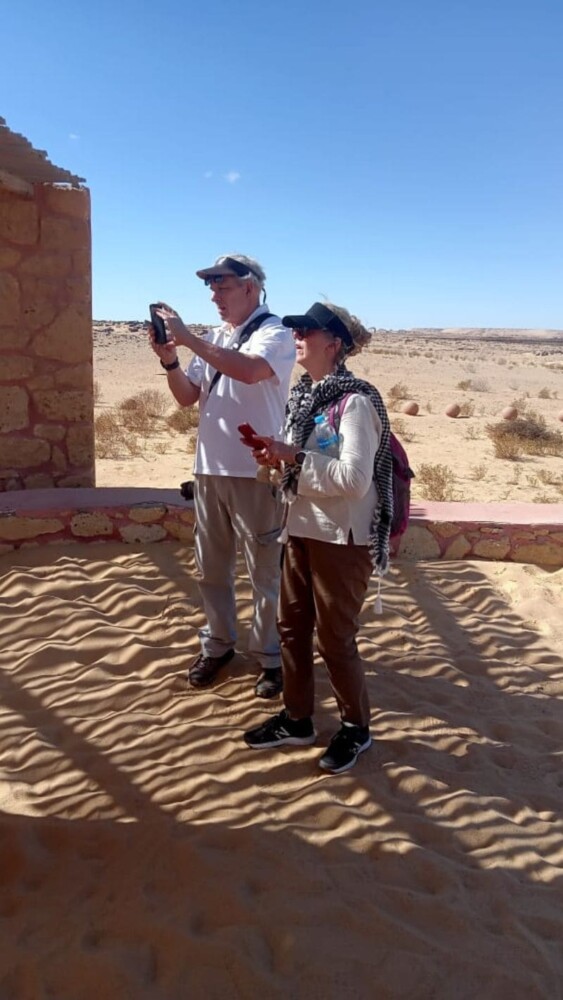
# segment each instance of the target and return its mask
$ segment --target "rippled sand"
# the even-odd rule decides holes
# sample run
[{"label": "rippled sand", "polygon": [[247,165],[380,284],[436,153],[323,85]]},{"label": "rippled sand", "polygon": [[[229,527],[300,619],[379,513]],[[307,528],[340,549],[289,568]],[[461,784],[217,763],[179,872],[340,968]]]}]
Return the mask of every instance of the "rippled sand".
[{"label": "rippled sand", "polygon": [[528,566],[461,562],[397,566],[384,590],[384,615],[376,617],[370,600],[363,611],[360,646],[369,680],[376,742],[352,772],[335,778],[320,772],[316,762],[336,724],[335,709],[323,670],[318,668],[318,746],[257,753],[245,748],[240,734],[277,707],[252,696],[255,667],[244,655],[250,591],[240,573],[241,651],[212,690],[189,690],[184,677],[202,619],[190,550],[163,544],[140,550],[113,545],[76,545],[19,551],[0,560],[0,597],[3,613],[0,685],[0,1000],[57,1000],[231,998],[426,1000],[555,1000],[563,996],[563,665],[562,574]]}]

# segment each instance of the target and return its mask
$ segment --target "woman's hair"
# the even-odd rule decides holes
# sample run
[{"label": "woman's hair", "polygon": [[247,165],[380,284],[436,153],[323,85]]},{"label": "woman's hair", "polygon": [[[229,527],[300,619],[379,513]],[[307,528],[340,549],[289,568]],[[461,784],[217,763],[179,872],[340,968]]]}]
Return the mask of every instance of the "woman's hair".
[{"label": "woman's hair", "polygon": [[340,350],[335,360],[338,364],[346,357],[358,354],[371,339],[372,333],[366,329],[357,317],[351,314],[344,308],[325,301],[324,305],[337,315],[347,328],[353,340],[353,345],[350,346],[343,342]]}]

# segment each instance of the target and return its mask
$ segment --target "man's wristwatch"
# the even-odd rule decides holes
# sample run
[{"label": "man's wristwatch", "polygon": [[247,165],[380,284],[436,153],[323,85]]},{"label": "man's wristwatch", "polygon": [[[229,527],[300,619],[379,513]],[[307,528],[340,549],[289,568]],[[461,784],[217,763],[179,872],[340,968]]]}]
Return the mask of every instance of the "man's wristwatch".
[{"label": "man's wristwatch", "polygon": [[167,365],[162,359],[160,362],[161,366],[167,371],[171,371],[176,369],[176,368],[180,367],[180,362],[177,357],[174,361]]},{"label": "man's wristwatch", "polygon": [[294,463],[300,467],[302,466],[306,456],[306,452],[304,451],[298,451],[295,456]]}]

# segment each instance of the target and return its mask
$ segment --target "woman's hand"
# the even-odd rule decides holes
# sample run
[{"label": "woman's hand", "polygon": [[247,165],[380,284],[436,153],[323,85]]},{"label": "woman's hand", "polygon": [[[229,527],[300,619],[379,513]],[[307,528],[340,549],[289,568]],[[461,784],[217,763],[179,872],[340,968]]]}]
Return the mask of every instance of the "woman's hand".
[{"label": "woman's hand", "polygon": [[189,340],[189,333],[177,311],[165,303],[159,301],[157,312],[160,317],[164,320],[167,334],[177,344],[188,346]]},{"label": "woman's hand", "polygon": [[261,439],[264,443],[264,447],[253,450],[253,455],[258,464],[274,468],[280,468],[282,463],[292,464],[295,460],[295,456],[298,450],[295,446],[261,435]]}]

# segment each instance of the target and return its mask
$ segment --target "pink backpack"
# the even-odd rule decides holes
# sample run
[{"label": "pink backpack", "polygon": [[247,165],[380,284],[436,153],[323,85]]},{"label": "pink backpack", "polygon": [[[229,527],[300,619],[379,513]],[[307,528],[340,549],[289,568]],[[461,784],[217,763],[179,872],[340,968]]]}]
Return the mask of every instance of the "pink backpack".
[{"label": "pink backpack", "polygon": [[[410,467],[407,455],[402,445],[395,435],[391,431],[390,436],[390,447],[392,462],[393,515],[391,523],[390,536],[391,540],[398,541],[408,527],[410,508],[410,480],[415,476]],[[338,434],[341,418],[348,400],[352,393],[348,393],[339,400],[332,403],[328,413],[328,422]]]}]

